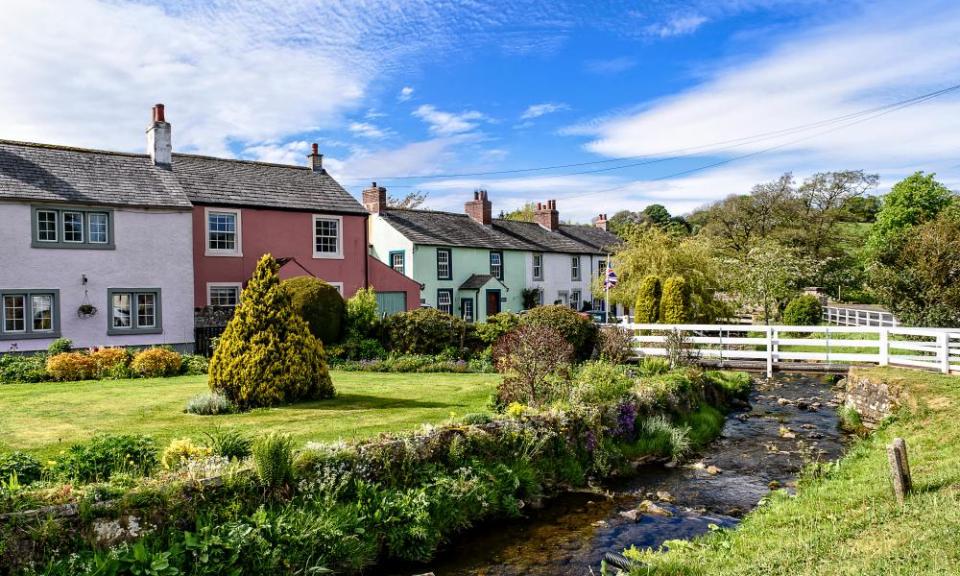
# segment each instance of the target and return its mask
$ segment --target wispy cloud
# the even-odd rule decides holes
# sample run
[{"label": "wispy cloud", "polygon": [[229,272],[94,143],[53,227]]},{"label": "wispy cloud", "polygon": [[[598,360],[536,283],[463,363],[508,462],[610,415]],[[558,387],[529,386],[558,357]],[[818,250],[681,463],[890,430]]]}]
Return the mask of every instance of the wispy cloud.
[{"label": "wispy cloud", "polygon": [[687,15],[675,15],[663,22],[649,25],[645,28],[645,32],[649,35],[661,38],[665,38],[690,34],[694,32],[709,20],[707,17],[697,14],[691,14]]},{"label": "wispy cloud", "polygon": [[597,59],[589,60],[584,63],[585,70],[592,73],[605,75],[609,75],[621,73],[635,67],[637,63],[635,59],[625,56],[606,59]]},{"label": "wispy cloud", "polygon": [[371,123],[365,122],[353,122],[348,125],[348,130],[352,133],[358,136],[371,139],[379,139],[383,138],[387,135],[386,131]]},{"label": "wispy cloud", "polygon": [[569,109],[569,105],[562,103],[543,103],[539,104],[530,105],[521,116],[521,120],[528,120],[538,118],[545,115]]},{"label": "wispy cloud", "polygon": [[255,160],[280,164],[295,165],[305,165],[306,161],[306,157],[310,152],[310,143],[303,141],[292,141],[284,143],[265,143],[246,147],[243,151],[243,157],[247,159]]},{"label": "wispy cloud", "polygon": [[414,88],[408,86],[404,86],[400,91],[397,97],[399,101],[403,102],[407,101],[411,99],[414,93]]},{"label": "wispy cloud", "polygon": [[472,131],[478,126],[479,122],[488,120],[487,116],[477,111],[465,111],[457,113],[442,111],[433,106],[424,104],[418,107],[412,114],[428,124],[431,132],[440,135],[451,135],[464,133]]}]

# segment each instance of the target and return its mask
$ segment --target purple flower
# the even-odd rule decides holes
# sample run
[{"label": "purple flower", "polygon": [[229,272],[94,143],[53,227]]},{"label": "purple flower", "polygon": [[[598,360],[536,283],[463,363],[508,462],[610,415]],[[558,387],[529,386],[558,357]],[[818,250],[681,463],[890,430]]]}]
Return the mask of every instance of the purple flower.
[{"label": "purple flower", "polygon": [[596,449],[597,443],[596,436],[592,430],[587,430],[585,434],[585,444],[587,451],[592,453]]},{"label": "purple flower", "polygon": [[638,410],[636,405],[629,402],[619,404],[618,410],[617,425],[617,434],[622,437],[632,439],[635,431],[635,424]]}]

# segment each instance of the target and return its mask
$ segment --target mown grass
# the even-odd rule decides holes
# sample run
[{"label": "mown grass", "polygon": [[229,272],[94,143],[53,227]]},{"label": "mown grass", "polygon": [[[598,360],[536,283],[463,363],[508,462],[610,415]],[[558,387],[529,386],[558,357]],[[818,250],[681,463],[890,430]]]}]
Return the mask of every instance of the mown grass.
[{"label": "mown grass", "polygon": [[492,374],[383,374],[330,371],[338,393],[334,399],[218,416],[198,416],[183,412],[187,400],[196,394],[208,391],[205,376],[187,376],[171,378],[0,385],[0,451],[24,450],[41,457],[51,457],[75,442],[85,440],[97,432],[151,434],[162,445],[177,437],[188,436],[198,439],[216,426],[235,428],[253,436],[275,430],[291,434],[295,442],[362,439],[383,432],[414,428],[422,423],[440,423],[455,415],[485,411],[488,400],[500,377]]},{"label": "mown grass", "polygon": [[[640,554],[648,566],[632,571],[633,576],[646,575],[884,575],[943,575],[960,573],[960,432],[960,378],[906,370],[874,369],[871,374],[904,381],[915,405],[868,438],[858,441],[841,461],[827,467],[821,475],[808,474],[802,479],[796,498],[777,492],[767,505],[750,514],[736,530],[718,532],[693,541],[690,545],[675,544],[669,552]],[[890,484],[886,447],[897,436],[907,439],[915,490],[902,508],[895,502]]]}]

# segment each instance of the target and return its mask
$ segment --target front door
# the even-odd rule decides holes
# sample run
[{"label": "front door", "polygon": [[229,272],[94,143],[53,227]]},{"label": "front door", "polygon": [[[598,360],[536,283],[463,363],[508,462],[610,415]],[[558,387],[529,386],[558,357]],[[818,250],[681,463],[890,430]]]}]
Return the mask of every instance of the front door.
[{"label": "front door", "polygon": [[500,312],[501,310],[500,303],[500,290],[486,290],[486,316],[489,317]]}]

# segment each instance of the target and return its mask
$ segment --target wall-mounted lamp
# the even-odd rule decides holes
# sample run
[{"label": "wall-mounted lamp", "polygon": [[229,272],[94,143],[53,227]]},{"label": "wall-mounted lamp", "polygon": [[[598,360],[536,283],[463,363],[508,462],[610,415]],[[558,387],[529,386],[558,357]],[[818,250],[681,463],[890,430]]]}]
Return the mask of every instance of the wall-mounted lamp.
[{"label": "wall-mounted lamp", "polygon": [[88,279],[86,275],[84,274],[82,274],[82,285],[86,286],[88,282]]}]

